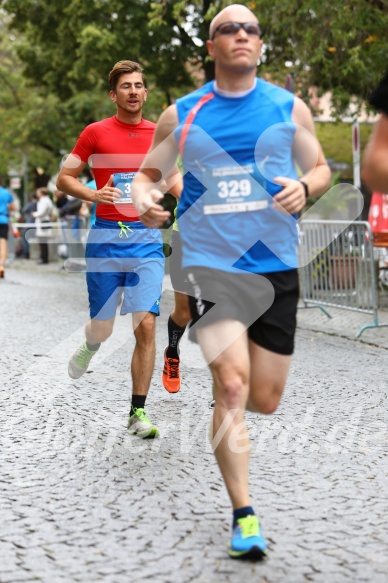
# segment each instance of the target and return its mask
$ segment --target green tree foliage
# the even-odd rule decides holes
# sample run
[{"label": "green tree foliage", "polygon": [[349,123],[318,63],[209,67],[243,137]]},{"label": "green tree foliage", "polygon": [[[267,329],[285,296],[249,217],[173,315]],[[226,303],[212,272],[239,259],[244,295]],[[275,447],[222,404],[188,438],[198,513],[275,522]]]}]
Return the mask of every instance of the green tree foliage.
[{"label": "green tree foliage", "polygon": [[[248,6],[257,16],[264,31],[264,50],[259,74],[266,75],[284,86],[288,73],[294,77],[296,90],[307,100],[309,87],[316,86],[320,92],[331,91],[333,95],[333,113],[339,115],[345,113],[350,101],[360,106],[380,79],[388,66],[387,56],[388,48],[388,0],[333,0],[329,3],[316,0],[240,0],[241,4]],[[174,44],[182,49],[186,44],[186,59],[203,69],[207,81],[213,77],[213,65],[206,56],[205,42],[208,37],[208,28],[210,21],[219,10],[234,1],[194,1],[190,3],[174,0],[162,0],[151,5],[151,18],[149,26],[167,27],[174,40]],[[191,43],[181,30],[190,21]]]},{"label": "green tree foliage", "polygon": [[24,161],[28,159],[33,167],[40,166],[53,170],[53,159],[57,160],[62,141],[59,136],[58,128],[63,124],[63,110],[58,97],[54,94],[42,93],[36,88],[28,84],[26,77],[22,73],[23,65],[15,53],[16,35],[8,33],[6,18],[0,24],[0,173],[4,174],[10,169],[21,172]]},{"label": "green tree foliage", "polygon": [[[12,17],[12,26],[24,35],[18,45],[19,56],[27,66],[25,73],[36,85],[45,87],[65,101],[86,91],[87,99],[81,98],[73,114],[80,113],[84,122],[95,118],[101,104],[97,94],[106,87],[106,78],[111,66],[116,60],[128,58],[141,61],[146,67],[149,75],[168,101],[193,86],[198,67],[209,80],[213,75],[213,65],[206,55],[205,43],[211,18],[223,7],[233,2],[216,0],[155,0],[89,0],[0,0],[0,5]],[[265,50],[261,70],[284,84],[287,72],[294,75],[297,89],[305,96],[310,85],[317,85],[322,91],[333,90],[336,112],[341,113],[349,102],[350,96],[365,98],[386,67],[388,16],[388,0],[333,0],[329,4],[318,0],[242,0],[259,18],[264,30]]]},{"label": "green tree foliage", "polygon": [[[19,110],[18,135],[13,135],[12,144],[40,142],[45,152],[57,152],[71,147],[79,132],[86,124],[111,114],[114,110],[107,97],[107,76],[114,62],[123,59],[138,60],[145,68],[151,91],[146,110],[147,118],[156,119],[163,107],[204,80],[210,80],[214,74],[213,63],[207,56],[205,43],[210,22],[214,15],[232,1],[210,0],[88,0],[0,0],[0,7],[3,11],[2,28],[9,24],[14,37],[6,36],[8,46],[1,57],[0,70],[7,80],[1,90],[0,114],[7,118],[7,98],[14,113]],[[259,72],[284,86],[287,74],[294,76],[296,92],[307,99],[308,90],[313,84],[321,91],[333,91],[335,113],[342,114],[353,97],[361,103],[377,83],[387,66],[388,0],[333,0],[329,3],[315,0],[242,0],[258,17],[264,31],[264,51]],[[28,95],[28,101],[24,100],[24,90]],[[12,124],[11,117],[4,122]]]},{"label": "green tree foliage", "polygon": [[271,3],[263,0],[255,0],[255,11],[260,17],[265,31],[264,40],[267,45],[262,69],[281,79],[285,72],[285,62],[296,81],[296,87],[306,99],[309,87],[317,86],[320,92],[331,91],[333,98],[333,111],[338,115],[344,113],[350,101],[354,100],[359,105],[365,100],[388,67],[387,55],[388,47],[388,0],[335,0],[331,2],[323,2],[319,0],[277,0]]},{"label": "green tree foliage", "polygon": [[[88,2],[80,0],[32,0],[1,0],[0,4],[12,17],[12,26],[24,35],[17,48],[20,58],[27,65],[25,72],[31,81],[55,93],[66,101],[86,91],[93,101],[93,95],[107,89],[106,80],[113,63],[122,59],[129,59],[141,62],[146,68],[148,76],[156,82],[160,90],[166,93],[167,99],[175,89],[192,88],[192,80],[187,68],[187,62],[193,53],[194,42],[182,26],[184,20],[176,18],[178,3],[118,0],[92,0]],[[88,111],[81,110],[82,119],[94,118],[99,103],[89,103]]]},{"label": "green tree foliage", "polygon": [[[66,100],[82,91],[97,92],[106,87],[106,75],[114,61],[124,58],[132,58],[146,64],[148,73],[168,100],[193,85],[192,71],[199,67],[204,71],[207,79],[213,78],[213,65],[206,57],[205,43],[210,20],[221,7],[231,3],[218,0],[193,0],[189,3],[183,0],[134,1],[128,0],[55,0],[0,0],[0,4],[12,17],[12,26],[24,35],[24,41],[19,44],[19,56],[28,66],[27,72],[30,79]],[[297,87],[304,95],[311,84],[334,92],[336,109],[339,113],[348,104],[350,96],[365,98],[386,67],[388,16],[388,0],[333,0],[329,3],[318,0],[242,0],[259,18],[264,30],[265,52],[261,69],[284,83],[287,72],[294,75]],[[97,103],[87,112],[93,117]]]}]

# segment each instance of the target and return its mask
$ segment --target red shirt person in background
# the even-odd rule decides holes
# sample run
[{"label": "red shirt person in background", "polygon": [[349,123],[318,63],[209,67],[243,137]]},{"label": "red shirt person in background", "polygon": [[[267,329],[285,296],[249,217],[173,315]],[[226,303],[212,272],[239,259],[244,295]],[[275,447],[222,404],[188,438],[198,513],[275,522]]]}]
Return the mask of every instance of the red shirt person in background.
[{"label": "red shirt person in background", "polygon": [[[87,281],[90,309],[90,318],[85,328],[85,342],[70,359],[68,370],[70,376],[75,379],[83,375],[100,346],[112,333],[117,307],[121,303],[121,315],[132,313],[135,344],[131,364],[132,386],[132,399],[128,427],[130,431],[144,437],[158,437],[158,428],[149,420],[144,409],[154,367],[155,355],[155,318],[159,313],[159,302],[164,274],[164,259],[162,238],[159,231],[144,227],[132,202],[131,193],[132,181],[152,142],[155,124],[142,118],[142,109],[147,96],[143,73],[139,64],[131,61],[118,61],[109,74],[110,98],[116,106],[116,112],[114,116],[89,125],[82,132],[72,152],[66,160],[58,177],[57,187],[77,198],[97,204],[96,221],[89,233],[86,249]],[[78,177],[87,164],[93,168],[96,185],[96,190],[81,184]],[[170,175],[177,184],[169,190],[180,192],[180,174],[176,166]]]}]

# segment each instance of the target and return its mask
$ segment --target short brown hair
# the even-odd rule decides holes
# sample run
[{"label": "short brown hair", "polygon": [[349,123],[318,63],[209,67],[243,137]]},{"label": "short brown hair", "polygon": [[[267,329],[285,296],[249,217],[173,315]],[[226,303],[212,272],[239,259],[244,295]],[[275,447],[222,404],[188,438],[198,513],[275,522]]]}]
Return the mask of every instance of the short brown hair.
[{"label": "short brown hair", "polygon": [[123,60],[116,63],[110,72],[108,78],[110,87],[112,91],[116,92],[118,81],[121,75],[128,73],[140,73],[142,77],[142,80],[145,86],[145,79],[143,71],[141,67],[138,63],[131,61],[127,60]]}]

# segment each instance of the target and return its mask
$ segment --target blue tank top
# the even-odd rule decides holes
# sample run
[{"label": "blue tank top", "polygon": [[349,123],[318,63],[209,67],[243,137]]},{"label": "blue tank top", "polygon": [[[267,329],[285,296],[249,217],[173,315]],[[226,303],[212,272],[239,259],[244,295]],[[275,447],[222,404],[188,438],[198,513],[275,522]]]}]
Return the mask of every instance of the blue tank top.
[{"label": "blue tank top", "polygon": [[182,237],[183,267],[204,266],[231,272],[239,270],[261,273],[287,270],[297,267],[298,234],[296,217],[279,212],[272,207],[272,197],[282,189],[272,180],[277,176],[298,178],[292,155],[295,127],[291,117],[295,97],[289,92],[258,78],[254,89],[243,97],[226,97],[215,92],[213,82],[208,83],[198,90],[176,101],[179,123],[175,132],[184,168],[184,186],[178,208],[178,222]]},{"label": "blue tank top", "polygon": [[8,224],[9,220],[9,216],[8,205],[13,202],[13,198],[11,192],[4,187],[0,186],[0,224]]}]

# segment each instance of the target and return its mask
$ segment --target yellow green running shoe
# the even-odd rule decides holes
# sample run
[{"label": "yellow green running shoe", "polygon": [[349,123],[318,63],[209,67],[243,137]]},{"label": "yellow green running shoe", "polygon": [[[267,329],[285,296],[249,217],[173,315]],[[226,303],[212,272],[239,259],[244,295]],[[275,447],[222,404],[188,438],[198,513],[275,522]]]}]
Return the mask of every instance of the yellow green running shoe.
[{"label": "yellow green running shoe", "polygon": [[129,433],[138,435],[143,438],[154,438],[159,437],[159,431],[156,426],[154,426],[147,416],[143,408],[137,408],[132,416],[129,417],[128,428]]},{"label": "yellow green running shoe", "polygon": [[87,346],[85,341],[84,344],[79,348],[76,351],[71,358],[68,364],[68,372],[69,376],[73,379],[78,379],[86,372],[90,362],[91,358],[95,355],[97,351],[90,351]]}]

